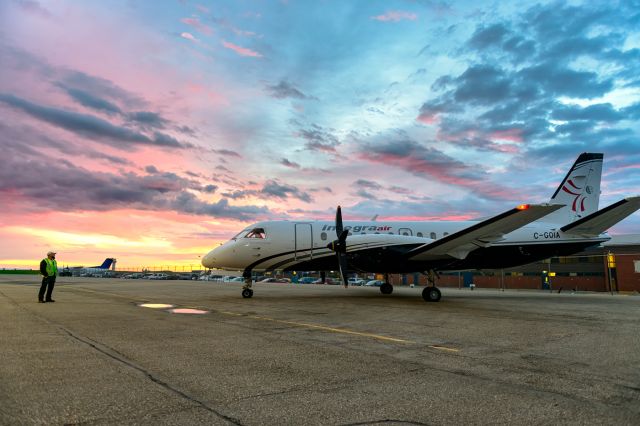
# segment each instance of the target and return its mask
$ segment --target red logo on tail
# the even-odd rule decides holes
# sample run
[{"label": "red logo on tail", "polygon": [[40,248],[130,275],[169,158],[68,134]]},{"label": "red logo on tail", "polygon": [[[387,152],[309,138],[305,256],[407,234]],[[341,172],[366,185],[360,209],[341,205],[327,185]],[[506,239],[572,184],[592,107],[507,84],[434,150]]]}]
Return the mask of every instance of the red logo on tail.
[{"label": "red logo on tail", "polygon": [[580,212],[585,212],[585,207],[584,205],[586,197],[582,195],[582,188],[576,186],[570,178],[564,186],[563,184],[562,190],[571,195],[575,196],[572,205],[572,210],[575,212],[579,211],[576,209],[580,208]]}]

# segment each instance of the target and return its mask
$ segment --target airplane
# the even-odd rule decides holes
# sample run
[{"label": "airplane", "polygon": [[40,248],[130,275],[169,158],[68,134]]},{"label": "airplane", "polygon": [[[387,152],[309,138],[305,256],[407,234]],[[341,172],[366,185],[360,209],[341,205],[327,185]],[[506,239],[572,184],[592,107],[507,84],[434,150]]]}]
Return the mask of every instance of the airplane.
[{"label": "airplane", "polygon": [[67,276],[85,274],[94,274],[103,273],[109,270],[113,266],[115,270],[116,258],[106,258],[101,265],[96,266],[84,267],[85,266],[64,267],[60,274],[62,276]]},{"label": "airplane", "polygon": [[603,158],[603,153],[581,153],[548,202],[541,204],[522,204],[490,218],[479,221],[342,221],[341,206],[337,208],[335,222],[321,221],[266,221],[255,223],[203,256],[202,265],[207,268],[243,271],[245,282],[241,293],[244,298],[253,297],[251,271],[320,271],[339,270],[344,286],[348,286],[347,271],[385,274],[387,280],[379,289],[384,294],[392,294],[393,288],[388,279],[388,273],[426,273],[430,284],[421,292],[424,301],[435,302],[441,300],[441,292],[435,285],[434,277],[438,272],[480,269],[498,269],[518,266],[557,256],[567,256],[609,240],[608,229],[640,208],[640,196],[626,198],[598,211]]}]

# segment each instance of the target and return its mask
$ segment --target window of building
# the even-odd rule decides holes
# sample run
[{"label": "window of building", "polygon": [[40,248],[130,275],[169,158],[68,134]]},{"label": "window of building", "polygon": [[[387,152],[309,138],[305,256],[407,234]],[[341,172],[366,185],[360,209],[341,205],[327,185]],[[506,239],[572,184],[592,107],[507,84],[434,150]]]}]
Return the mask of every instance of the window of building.
[{"label": "window of building", "polygon": [[636,273],[640,273],[640,261],[636,260],[634,262],[634,269]]}]

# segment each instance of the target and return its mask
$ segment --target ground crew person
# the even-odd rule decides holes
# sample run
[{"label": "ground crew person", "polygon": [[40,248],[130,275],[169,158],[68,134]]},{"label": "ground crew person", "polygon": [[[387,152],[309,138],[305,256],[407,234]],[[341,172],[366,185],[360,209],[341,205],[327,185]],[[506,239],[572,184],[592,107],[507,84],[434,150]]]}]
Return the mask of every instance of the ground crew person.
[{"label": "ground crew person", "polygon": [[[40,264],[40,272],[43,277],[41,287],[38,296],[38,303],[55,302],[52,298],[52,294],[55,283],[56,277],[58,271],[57,267],[57,263],[55,259],[56,252],[49,251],[46,258],[43,259]],[[46,300],[45,297],[45,289],[46,291]]]}]

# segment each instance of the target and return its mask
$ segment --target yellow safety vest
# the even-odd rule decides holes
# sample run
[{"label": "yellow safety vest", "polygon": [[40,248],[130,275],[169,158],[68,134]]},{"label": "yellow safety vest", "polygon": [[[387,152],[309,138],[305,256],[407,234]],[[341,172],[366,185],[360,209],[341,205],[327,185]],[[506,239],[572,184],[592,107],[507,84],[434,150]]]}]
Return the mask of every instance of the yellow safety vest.
[{"label": "yellow safety vest", "polygon": [[46,269],[48,276],[56,276],[58,271],[57,268],[57,263],[55,259],[51,260],[48,257],[44,259],[46,263],[47,264]]}]

